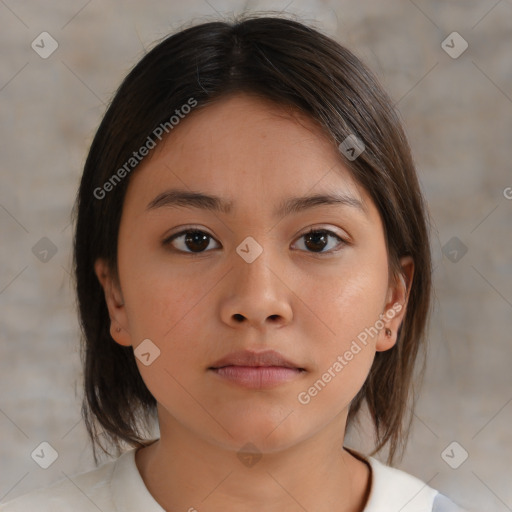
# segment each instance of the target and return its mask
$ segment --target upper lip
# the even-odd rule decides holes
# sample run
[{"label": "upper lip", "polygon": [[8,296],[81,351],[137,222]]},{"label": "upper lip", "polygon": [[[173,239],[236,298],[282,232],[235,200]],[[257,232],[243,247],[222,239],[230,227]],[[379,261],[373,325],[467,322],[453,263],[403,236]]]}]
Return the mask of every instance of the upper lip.
[{"label": "upper lip", "polygon": [[256,352],[245,350],[232,352],[213,363],[210,367],[211,369],[215,369],[227,366],[241,366],[264,367],[276,366],[280,367],[297,368],[302,369],[299,366],[288,360],[278,352],[273,350],[269,350],[261,352]]}]

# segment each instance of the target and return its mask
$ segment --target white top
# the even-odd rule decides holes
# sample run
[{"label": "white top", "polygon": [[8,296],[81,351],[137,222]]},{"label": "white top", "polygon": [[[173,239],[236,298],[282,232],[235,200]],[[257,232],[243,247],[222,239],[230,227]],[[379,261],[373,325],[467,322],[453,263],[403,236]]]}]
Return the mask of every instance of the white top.
[{"label": "white top", "polygon": [[[32,491],[0,505],[0,512],[82,512],[99,511],[106,512],[165,512],[149,492],[136,466],[135,457],[136,447],[126,452],[116,459],[105,463],[93,470],[60,480],[48,487]],[[385,465],[371,457],[366,457],[353,450],[349,451],[370,465],[372,474],[371,492],[364,512],[465,512],[448,499],[415,477],[404,472]]]}]

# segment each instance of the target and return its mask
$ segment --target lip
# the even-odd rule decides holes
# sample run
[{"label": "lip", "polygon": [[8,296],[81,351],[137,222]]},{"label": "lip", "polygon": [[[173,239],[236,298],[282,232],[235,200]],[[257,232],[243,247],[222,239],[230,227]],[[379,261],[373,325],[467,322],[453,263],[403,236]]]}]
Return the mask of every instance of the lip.
[{"label": "lip", "polygon": [[244,387],[252,389],[257,389],[273,387],[290,381],[296,378],[306,371],[305,369],[287,359],[278,352],[272,350],[261,352],[253,352],[245,350],[231,353],[215,362],[208,369],[223,379]]},{"label": "lip", "polygon": [[247,350],[243,350],[231,353],[218,360],[210,366],[211,369],[216,369],[228,366],[261,367],[279,367],[301,369],[300,366],[288,360],[278,352],[273,350],[269,350],[260,352],[256,352]]}]

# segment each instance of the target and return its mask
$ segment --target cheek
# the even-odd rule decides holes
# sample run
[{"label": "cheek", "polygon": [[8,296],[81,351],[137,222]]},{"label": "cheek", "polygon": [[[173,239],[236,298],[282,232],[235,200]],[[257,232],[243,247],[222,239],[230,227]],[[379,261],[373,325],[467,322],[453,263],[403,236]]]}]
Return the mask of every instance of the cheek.
[{"label": "cheek", "polygon": [[[124,259],[125,279],[123,291],[127,305],[128,322],[134,350],[144,339],[150,339],[159,350],[159,354],[150,365],[145,365],[136,357],[136,362],[141,376],[150,392],[162,403],[177,414],[181,411],[192,411],[197,405],[183,389],[194,389],[196,378],[203,373],[203,363],[205,339],[200,336],[201,331],[197,319],[208,305],[208,290],[212,288],[214,280],[198,279],[184,274],[168,263],[163,262],[158,258],[142,263],[143,256],[133,253]],[[199,415],[205,412],[198,410],[193,413]],[[120,261],[120,274],[122,269]]]},{"label": "cheek", "polygon": [[318,276],[314,279],[307,277],[313,281],[308,288],[312,292],[307,294],[307,302],[311,308],[329,329],[322,332],[330,333],[327,338],[333,342],[327,345],[342,347],[361,332],[374,325],[383,311],[387,290],[388,282],[387,259],[385,253],[382,258],[376,256],[377,252],[367,253],[353,251],[337,268],[332,270],[328,275]]},{"label": "cheek", "polygon": [[[316,340],[315,361],[315,370],[308,384],[313,387],[303,390],[307,393],[308,408],[314,409],[318,406],[318,415],[327,402],[336,404],[335,409],[345,406],[352,400],[364,383],[375,356],[375,344],[379,330],[382,326],[379,320],[385,301],[388,279],[386,255],[371,257],[371,251],[367,257],[348,258],[336,273],[327,278],[317,279],[308,300],[324,325],[328,326],[329,330],[323,329],[328,334]],[[305,329],[312,335],[318,322],[318,317],[310,317],[309,326]],[[379,254],[377,250],[372,255]]]},{"label": "cheek", "polygon": [[[141,241],[139,247],[130,249],[120,246],[119,255],[119,269],[123,292],[126,304],[130,331],[136,338],[145,337],[161,340],[172,338],[173,330],[182,329],[187,323],[187,315],[192,314],[210,288],[206,279],[198,279],[197,271],[186,274],[184,265],[177,266],[160,250],[149,249],[149,244]],[[190,265],[196,269],[197,265]]]},{"label": "cheek", "polygon": [[322,302],[319,297],[311,297],[315,304],[323,304],[324,308],[322,312],[326,323],[335,333],[316,342],[315,359],[315,367],[306,385],[302,387],[296,398],[299,409],[307,413],[309,418],[317,418],[319,422],[332,419],[349,405],[364,384],[374,360],[377,335],[379,325],[376,326],[381,310],[385,289],[381,286],[376,286],[375,276],[371,273],[352,273],[343,280],[338,281],[340,291]]}]

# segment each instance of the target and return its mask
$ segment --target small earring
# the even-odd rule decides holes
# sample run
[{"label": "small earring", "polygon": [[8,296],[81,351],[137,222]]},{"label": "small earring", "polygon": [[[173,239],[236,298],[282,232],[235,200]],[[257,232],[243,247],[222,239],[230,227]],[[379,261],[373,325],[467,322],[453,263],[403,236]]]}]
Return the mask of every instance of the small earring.
[{"label": "small earring", "polygon": [[118,326],[116,329],[116,332],[120,332],[121,330],[120,326],[119,328]]},{"label": "small earring", "polygon": [[386,328],[385,331],[385,333],[387,337],[391,337],[392,335],[392,331],[388,328]]}]

